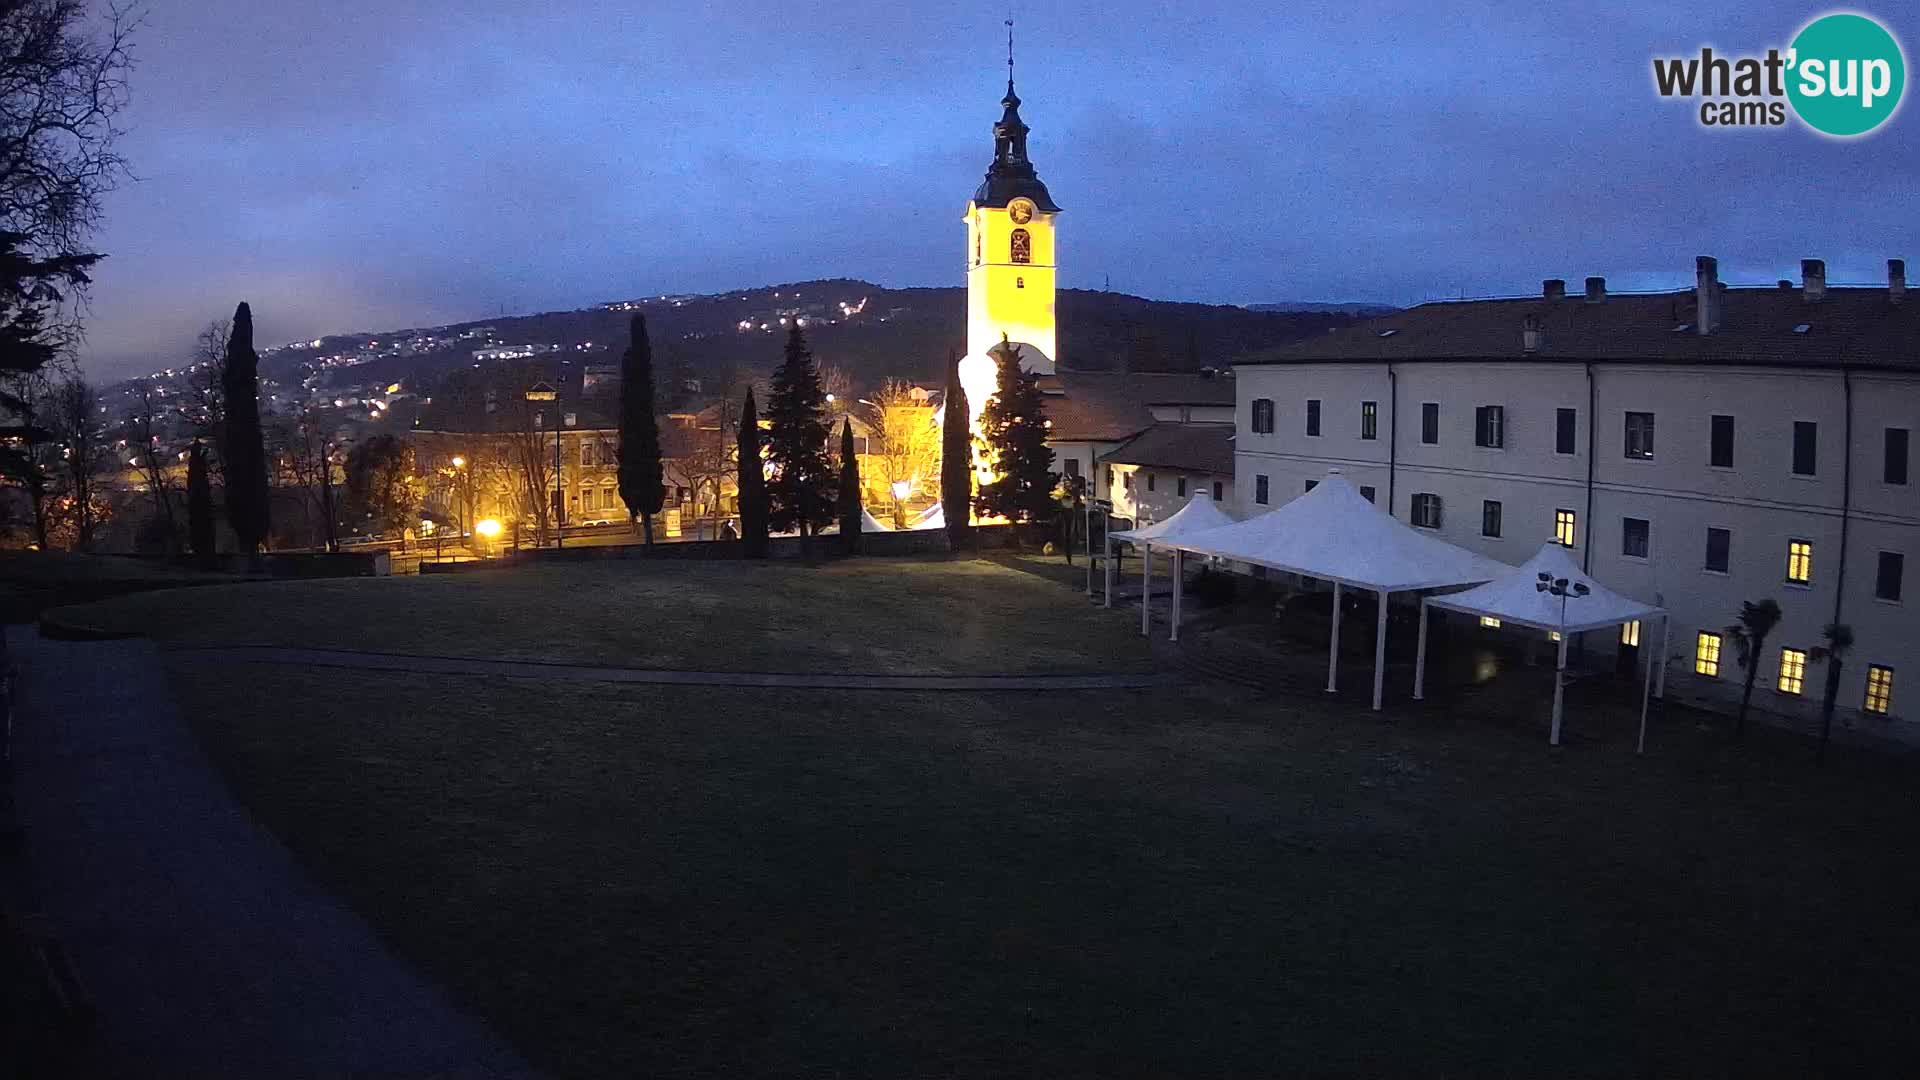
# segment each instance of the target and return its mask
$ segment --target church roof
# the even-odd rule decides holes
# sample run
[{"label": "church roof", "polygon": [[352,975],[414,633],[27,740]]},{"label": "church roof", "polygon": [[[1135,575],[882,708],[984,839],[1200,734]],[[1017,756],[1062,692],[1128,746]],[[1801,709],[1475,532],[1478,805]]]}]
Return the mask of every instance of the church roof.
[{"label": "church roof", "polygon": [[977,206],[1004,208],[1015,198],[1026,197],[1042,212],[1060,211],[1027,156],[1026,140],[1030,130],[1020,117],[1018,111],[1021,101],[1015,92],[1010,72],[1005,96],[1002,100],[1003,116],[994,126],[995,156],[972,199]]}]

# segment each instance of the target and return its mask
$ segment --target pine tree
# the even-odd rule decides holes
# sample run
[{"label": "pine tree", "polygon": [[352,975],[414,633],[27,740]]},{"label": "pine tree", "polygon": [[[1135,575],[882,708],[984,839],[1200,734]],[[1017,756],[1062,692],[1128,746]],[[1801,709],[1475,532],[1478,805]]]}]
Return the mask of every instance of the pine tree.
[{"label": "pine tree", "polygon": [[1031,522],[1044,519],[1057,510],[1054,494],[1059,475],[1052,470],[1054,453],[1046,444],[1048,427],[1037,375],[1021,370],[1017,351],[1005,342],[992,351],[998,367],[998,391],[986,403],[981,416],[982,437],[999,475],[980,489],[979,498],[983,511],[1016,522]]},{"label": "pine tree", "polygon": [[204,559],[215,554],[215,528],[213,518],[214,513],[206,446],[196,439],[189,453],[187,481],[187,498],[191,549],[195,555]]},{"label": "pine tree", "polygon": [[972,445],[967,395],[959,377],[960,353],[952,351],[948,359],[942,430],[941,483],[942,507],[951,550],[960,551],[970,537],[973,474]]},{"label": "pine tree", "polygon": [[623,357],[622,370],[618,480],[621,496],[632,516],[638,516],[643,522],[645,544],[653,544],[652,518],[663,508],[664,492],[659,431],[655,414],[651,348],[643,316],[634,316],[630,325],[630,343]]},{"label": "pine tree", "polygon": [[816,366],[797,321],[790,330],[782,365],[775,373],[769,410],[768,457],[775,471],[768,485],[770,500],[769,524],[774,531],[799,531],[804,552],[811,557],[813,535],[833,519],[835,476],[826,449],[828,431],[824,417],[825,404]]},{"label": "pine tree", "polygon": [[849,417],[843,421],[840,453],[841,459],[838,496],[840,528],[843,553],[850,556],[858,553],[862,526],[861,484],[853,434]]},{"label": "pine tree", "polygon": [[258,356],[253,347],[253,329],[249,305],[243,301],[237,307],[228,343],[222,381],[226,421],[226,444],[220,449],[226,477],[226,499],[229,521],[243,553],[256,553],[268,536],[270,525],[269,489],[259,410],[257,380]]},{"label": "pine tree", "polygon": [[750,558],[766,558],[768,549],[769,518],[768,497],[761,448],[761,434],[753,391],[749,388],[746,394],[738,431],[737,482],[743,556]]}]

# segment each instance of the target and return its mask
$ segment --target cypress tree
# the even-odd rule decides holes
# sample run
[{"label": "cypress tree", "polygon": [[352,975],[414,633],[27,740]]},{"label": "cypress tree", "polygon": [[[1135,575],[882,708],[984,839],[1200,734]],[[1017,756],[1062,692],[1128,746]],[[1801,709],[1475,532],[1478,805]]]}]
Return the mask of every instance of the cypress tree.
[{"label": "cypress tree", "polygon": [[850,556],[858,553],[862,526],[859,467],[849,417],[843,421],[841,440],[841,462],[838,497],[840,525],[843,553]]},{"label": "cypress tree", "polygon": [[652,517],[662,510],[664,495],[660,442],[655,412],[651,349],[643,315],[631,319],[629,345],[623,357],[619,435],[618,488],[631,516],[638,516],[643,523],[645,544],[653,544]]},{"label": "cypress tree", "polygon": [[215,551],[215,530],[213,518],[213,505],[206,448],[197,438],[191,448],[188,461],[187,494],[191,550],[194,554],[204,559],[212,556]]},{"label": "cypress tree", "polygon": [[253,347],[253,329],[249,305],[243,301],[236,309],[227,348],[222,380],[226,420],[225,441],[221,453],[226,479],[226,501],[229,521],[243,553],[255,554],[267,538],[270,528],[269,488],[257,393],[258,356]]},{"label": "cypress tree", "polygon": [[986,403],[981,416],[982,437],[994,458],[999,475],[980,489],[980,503],[984,510],[1017,523],[1042,520],[1058,508],[1053,495],[1059,475],[1051,470],[1055,453],[1046,445],[1047,431],[1044,400],[1038,386],[1038,376],[1020,367],[1017,351],[1004,342],[993,350],[998,369],[998,391]]},{"label": "cypress tree", "polygon": [[770,499],[769,524],[774,531],[799,531],[803,552],[812,557],[812,537],[833,518],[835,475],[825,446],[829,434],[824,415],[825,403],[817,369],[797,320],[790,329],[783,363],[775,373],[769,410],[768,457],[775,470],[768,487]]},{"label": "cypress tree", "polygon": [[748,558],[766,558],[768,549],[768,496],[763,468],[759,422],[753,391],[749,389],[746,395],[738,432],[737,481],[743,555]]},{"label": "cypress tree", "polygon": [[956,350],[949,353],[944,401],[941,468],[941,499],[950,548],[958,552],[970,538],[973,472],[969,406],[964,388],[959,377],[960,353]]}]

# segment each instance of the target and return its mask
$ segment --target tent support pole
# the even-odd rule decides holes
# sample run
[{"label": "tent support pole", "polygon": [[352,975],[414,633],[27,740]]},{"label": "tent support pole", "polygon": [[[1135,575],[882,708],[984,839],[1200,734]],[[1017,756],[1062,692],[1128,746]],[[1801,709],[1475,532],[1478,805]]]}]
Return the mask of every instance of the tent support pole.
[{"label": "tent support pole", "polygon": [[1383,698],[1385,653],[1388,613],[1388,593],[1381,589],[1377,592],[1378,602],[1378,611],[1376,633],[1373,696],[1373,711],[1382,710]]},{"label": "tent support pole", "polygon": [[1173,585],[1170,622],[1171,626],[1169,641],[1178,643],[1182,603],[1183,567],[1183,551],[1175,546],[1172,555],[1172,571]]},{"label": "tent support pole", "polygon": [[1550,746],[1561,746],[1562,718],[1568,644],[1568,633],[1562,630],[1558,646],[1555,686],[1550,733]]},{"label": "tent support pole", "polygon": [[[1647,654],[1641,649],[1646,658],[1646,668],[1644,678],[1642,707],[1640,711],[1638,735],[1636,755],[1644,755],[1646,730],[1656,659],[1655,654]],[[1645,632],[1644,625],[1641,632]]]},{"label": "tent support pole", "polygon": [[1143,542],[1141,546],[1143,565],[1141,636],[1149,636],[1150,630],[1152,554],[1150,544]]},{"label": "tent support pole", "polygon": [[[1094,556],[1091,531],[1092,498],[1086,498],[1083,519],[1085,555],[1087,560],[1086,591],[1087,597],[1091,598],[1095,595],[1093,584],[1094,571],[1093,564]],[[1071,541],[1069,536],[1068,546],[1070,550]]]},{"label": "tent support pole", "polygon": [[[1660,696],[1664,698],[1664,680],[1670,629],[1670,616],[1663,616],[1663,621],[1660,652],[1648,658],[1647,685],[1647,697],[1654,695],[1655,667],[1659,672],[1658,680]],[[1644,697],[1636,750],[1636,754],[1644,756],[1645,750],[1649,702]]]},{"label": "tent support pole", "polygon": [[1104,542],[1104,549],[1103,565],[1105,594],[1103,607],[1110,609],[1112,605],[1114,570],[1113,562],[1114,558],[1114,548],[1112,539],[1109,535]]},{"label": "tent support pole", "polygon": [[1670,647],[1671,614],[1663,616],[1662,644],[1659,660],[1659,665],[1656,677],[1654,696],[1664,702],[1668,651]]},{"label": "tent support pole", "polygon": [[1428,639],[1428,610],[1427,598],[1422,597],[1420,601],[1417,651],[1413,693],[1414,700],[1423,700],[1424,679]]},{"label": "tent support pole", "polygon": [[1333,596],[1330,647],[1326,693],[1335,693],[1337,686],[1337,669],[1341,614],[1342,588],[1340,582],[1335,581],[1333,587]]}]

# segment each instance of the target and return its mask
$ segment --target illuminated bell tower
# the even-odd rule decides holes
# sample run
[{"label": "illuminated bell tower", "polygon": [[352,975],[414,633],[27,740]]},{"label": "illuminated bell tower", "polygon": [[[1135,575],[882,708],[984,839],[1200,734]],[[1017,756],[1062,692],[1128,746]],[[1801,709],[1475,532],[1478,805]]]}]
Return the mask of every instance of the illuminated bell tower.
[{"label": "illuminated bell tower", "polygon": [[1001,119],[994,125],[995,157],[967,207],[968,356],[981,357],[1005,338],[1021,348],[1022,368],[1042,374],[1052,374],[1057,356],[1055,301],[1056,254],[1054,220],[1059,211],[1027,156],[1028,129],[1017,112],[1021,102],[1014,91],[1011,20],[1008,24],[1008,79]]}]

